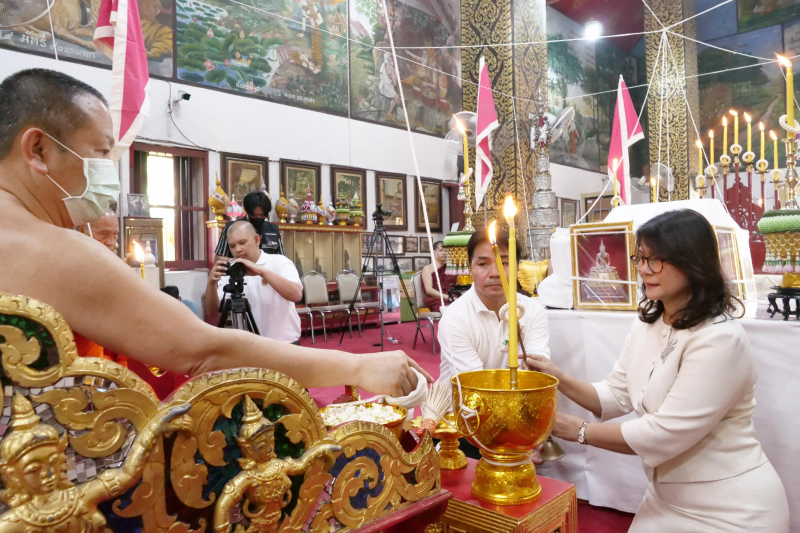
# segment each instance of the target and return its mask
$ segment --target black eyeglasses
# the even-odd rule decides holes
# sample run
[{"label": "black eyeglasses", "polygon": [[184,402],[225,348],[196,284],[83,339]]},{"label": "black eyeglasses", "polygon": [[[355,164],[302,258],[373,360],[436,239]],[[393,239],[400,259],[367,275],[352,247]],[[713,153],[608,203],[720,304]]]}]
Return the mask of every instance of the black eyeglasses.
[{"label": "black eyeglasses", "polygon": [[633,262],[635,270],[640,271],[646,263],[652,272],[656,274],[660,273],[663,269],[663,265],[664,261],[662,259],[652,256],[645,256],[641,254],[636,254],[630,257],[632,262]]}]

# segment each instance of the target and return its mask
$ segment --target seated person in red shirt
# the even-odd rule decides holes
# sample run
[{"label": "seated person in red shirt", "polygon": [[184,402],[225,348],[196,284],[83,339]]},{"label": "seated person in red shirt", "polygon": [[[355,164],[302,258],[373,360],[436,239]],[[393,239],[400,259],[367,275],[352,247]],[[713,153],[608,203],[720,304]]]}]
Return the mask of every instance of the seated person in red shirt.
[{"label": "seated person in red shirt", "polygon": [[[433,312],[440,312],[442,298],[446,304],[450,302],[448,291],[455,283],[457,276],[446,274],[446,251],[442,241],[438,241],[433,244],[435,264],[430,264],[423,267],[421,274],[423,289],[425,294],[423,300],[424,305]],[[441,293],[438,289],[439,285],[436,280],[436,275],[437,271],[439,280],[441,284]]]}]

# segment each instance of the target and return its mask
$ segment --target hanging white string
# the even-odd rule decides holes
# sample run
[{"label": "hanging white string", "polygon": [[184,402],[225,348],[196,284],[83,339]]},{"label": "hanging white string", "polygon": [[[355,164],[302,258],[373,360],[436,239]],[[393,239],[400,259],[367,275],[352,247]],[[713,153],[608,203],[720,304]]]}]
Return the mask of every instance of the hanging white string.
[{"label": "hanging white string", "polygon": [[[660,79],[660,84],[661,88],[660,95],[660,111],[658,137],[658,162],[660,165],[662,158],[662,141],[664,98],[664,81],[666,50],[662,55],[662,61]],[[656,175],[654,199],[655,197],[655,203],[659,203],[660,189],[660,171]],[[664,47],[664,42],[666,38],[666,34],[665,31],[662,35],[660,46]],[[656,64],[654,67],[654,75],[657,67]]]},{"label": "hanging white string", "polygon": [[55,59],[57,61],[59,60],[58,55],[57,48],[56,35],[54,31],[53,23],[52,18],[52,8],[56,0],[50,0],[50,7],[48,10],[48,14],[52,40]]},{"label": "hanging white string", "polygon": [[[382,0],[387,31],[389,38],[394,65],[393,65],[398,86],[396,91],[400,97],[405,119],[406,125],[414,167],[416,175],[418,190],[421,200],[419,203],[422,208],[429,245],[431,261],[434,267],[434,273],[440,297],[441,307],[444,308],[444,297],[436,263],[432,238],[430,227],[428,214],[422,185],[420,172],[410,123],[410,119],[408,114],[402,84],[392,32],[392,27],[390,23],[386,0]],[[434,344],[437,339],[431,339]]]},{"label": "hanging white string", "polygon": [[[522,177],[524,205],[525,206],[526,220],[529,221],[530,219],[528,204],[528,198],[526,186],[526,180],[524,171],[524,167],[521,155],[521,147],[518,129],[518,125],[515,102],[512,99],[512,105],[514,120],[514,126],[516,142],[516,148],[518,163],[520,167],[520,172]],[[534,250],[532,238],[529,230],[527,236],[528,243],[534,262],[538,259],[534,256],[533,257]],[[535,282],[538,286],[538,279],[535,279]],[[536,276],[536,269],[534,269],[534,275]],[[534,157],[538,157],[534,151]]]}]

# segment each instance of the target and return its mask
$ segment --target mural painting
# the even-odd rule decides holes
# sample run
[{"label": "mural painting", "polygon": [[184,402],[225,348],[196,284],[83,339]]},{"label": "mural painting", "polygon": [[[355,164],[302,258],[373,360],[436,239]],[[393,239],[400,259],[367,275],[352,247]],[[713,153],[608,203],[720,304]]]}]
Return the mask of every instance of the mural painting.
[{"label": "mural painting", "polygon": [[462,98],[460,50],[434,48],[460,44],[460,4],[458,0],[431,0],[425,3],[414,0],[392,0],[387,2],[399,64],[400,77],[398,81],[387,35],[382,0],[350,0],[350,38],[358,42],[351,42],[350,54],[351,74],[351,117],[403,127],[405,123],[399,90],[403,91],[412,127],[415,131],[443,135],[448,131],[448,121],[452,114],[461,110]]},{"label": "mural painting", "polygon": [[[51,34],[50,21],[51,17],[55,36],[55,44],[59,59],[69,58],[97,65],[111,66],[111,60],[97,50],[92,41],[95,29],[100,0],[61,0],[55,2],[49,16],[42,17],[25,27],[17,27],[13,29],[0,29],[0,45],[28,52],[35,52],[54,57],[54,41]],[[173,65],[172,51],[173,47],[172,10],[169,0],[137,0],[148,60],[150,76],[171,77]]]},{"label": "mural painting", "polygon": [[347,113],[347,79],[346,0],[265,0],[253,5],[253,0],[238,2],[219,0],[176,0],[178,45],[177,74],[179,79],[243,93],[263,96],[272,101],[343,115]]},{"label": "mural painting", "polygon": [[[600,166],[598,142],[598,126],[596,116],[596,99],[587,95],[597,92],[597,76],[595,60],[595,45],[592,41],[553,42],[547,45],[548,75],[548,106],[551,113],[556,114],[567,105],[575,108],[575,118],[569,130],[550,147],[551,162],[598,171]],[[547,40],[571,39],[583,36],[584,27],[548,6],[547,11]]]},{"label": "mural painting", "polygon": [[782,23],[794,19],[800,18],[800,3],[795,0],[738,0],[738,23],[739,31],[743,32]]}]

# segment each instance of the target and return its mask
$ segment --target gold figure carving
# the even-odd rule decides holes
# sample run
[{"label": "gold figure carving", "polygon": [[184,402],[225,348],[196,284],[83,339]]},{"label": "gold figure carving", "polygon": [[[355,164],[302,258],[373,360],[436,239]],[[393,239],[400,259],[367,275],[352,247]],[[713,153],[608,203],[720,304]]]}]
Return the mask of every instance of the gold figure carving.
[{"label": "gold figure carving", "polygon": [[[284,533],[327,533],[332,525],[343,533],[438,493],[440,489],[439,459],[429,434],[412,452],[405,452],[390,431],[375,423],[348,423],[328,433],[314,400],[302,386],[283,374],[265,369],[243,368],[209,373],[191,379],[173,393],[170,403],[161,403],[147,384],[126,368],[108,360],[78,357],[72,333],[62,316],[49,306],[30,298],[0,293],[0,349],[3,371],[16,393],[13,422],[5,433],[0,429],[0,473],[5,483],[0,499],[8,507],[0,508],[0,532],[111,533],[105,522],[112,517],[141,520],[143,533],[206,533],[218,519],[230,521],[230,511],[235,505],[250,522],[239,532],[277,531]],[[224,453],[235,406],[250,404],[250,413],[234,430],[243,457],[238,464],[229,465]],[[274,431],[279,425],[284,439],[309,451],[298,460],[276,456]],[[263,421],[255,405],[280,406],[281,417],[273,425]],[[347,463],[335,476],[330,473],[331,456],[340,446]],[[208,486],[220,479],[220,468],[235,467],[226,485]],[[303,475],[299,491],[288,490],[287,475]],[[105,517],[97,507],[104,499],[114,502]],[[281,511],[289,500],[296,504],[290,514]],[[159,435],[178,430],[174,439],[162,439]],[[363,504],[366,481],[369,494]],[[362,494],[359,504],[351,495]]]},{"label": "gold figure carving", "polygon": [[136,439],[121,468],[103,471],[97,478],[76,487],[66,478],[66,463],[67,433],[60,437],[54,427],[42,423],[28,399],[18,393],[13,397],[11,431],[0,444],[0,473],[6,487],[0,498],[11,508],[0,516],[0,533],[15,532],[102,533],[106,531],[105,518],[96,508],[99,503],[121,495],[136,484],[146,465],[146,459],[161,435],[183,429],[182,418],[173,420],[191,407],[186,404],[171,408],[151,419]]},{"label": "gold figure carving", "polygon": [[240,524],[236,526],[235,533],[276,533],[282,510],[291,500],[291,482],[288,476],[302,474],[319,458],[324,457],[331,459],[342,449],[339,445],[327,443],[314,446],[309,449],[296,461],[292,458],[278,459],[274,449],[274,425],[264,418],[261,411],[248,395],[244,395],[244,414],[237,441],[243,456],[239,461],[242,470],[226,485],[216,505],[214,520],[214,528],[217,533],[229,533],[231,510],[244,498],[242,506],[242,514],[251,521],[247,530]]}]

